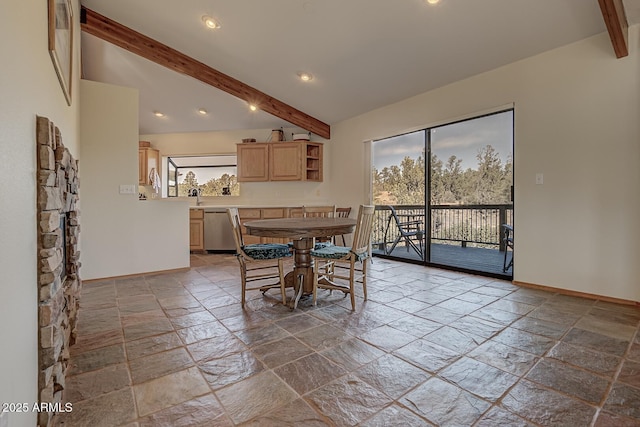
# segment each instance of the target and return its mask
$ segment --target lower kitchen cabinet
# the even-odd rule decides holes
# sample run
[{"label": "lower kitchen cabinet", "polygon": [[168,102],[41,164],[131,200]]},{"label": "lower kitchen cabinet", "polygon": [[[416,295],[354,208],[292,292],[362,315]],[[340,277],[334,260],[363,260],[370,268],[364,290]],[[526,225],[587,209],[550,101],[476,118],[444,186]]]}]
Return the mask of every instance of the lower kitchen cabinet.
[{"label": "lower kitchen cabinet", "polygon": [[[213,213],[220,215],[219,209],[214,212],[203,209],[194,208],[189,210],[189,215],[190,251],[198,251],[202,252],[210,250],[221,250],[230,251],[234,249],[232,242],[230,247],[215,247],[209,246],[212,238],[211,233],[222,243],[223,233],[219,230],[217,231],[211,226],[220,223],[211,221]],[[262,237],[248,235],[246,229],[242,224],[247,221],[263,219],[272,219],[294,217],[299,217],[302,211],[302,207],[262,207],[260,208],[238,208],[239,213],[243,240],[244,245],[262,243],[288,243],[289,239]],[[205,222],[208,231],[206,233],[207,237],[205,239]],[[228,217],[224,214],[225,223],[228,222]],[[230,236],[226,241],[233,241]]]},{"label": "lower kitchen cabinet", "polygon": [[190,251],[204,251],[204,210],[200,209],[190,209],[189,213],[190,221],[189,227],[190,237]]}]

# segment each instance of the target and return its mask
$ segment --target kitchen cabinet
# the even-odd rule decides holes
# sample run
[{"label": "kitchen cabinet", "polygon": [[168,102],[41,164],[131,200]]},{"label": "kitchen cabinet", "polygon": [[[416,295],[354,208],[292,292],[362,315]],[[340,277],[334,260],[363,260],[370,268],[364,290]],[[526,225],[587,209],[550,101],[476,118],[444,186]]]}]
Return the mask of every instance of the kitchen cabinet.
[{"label": "kitchen cabinet", "polygon": [[238,170],[238,181],[242,182],[271,181],[308,181],[323,182],[323,143],[300,141],[293,142],[255,143],[238,144],[237,148]]},{"label": "kitchen cabinet", "polygon": [[237,165],[238,181],[243,182],[257,182],[269,180],[269,144],[265,143],[246,143],[237,145]]},{"label": "kitchen cabinet", "polygon": [[296,142],[292,143],[288,143],[270,144],[269,171],[270,181],[301,181],[303,177],[302,164],[302,153],[303,149],[302,144]]},{"label": "kitchen cabinet", "polygon": [[156,171],[160,177],[160,155],[158,150],[151,147],[149,142],[143,141],[139,141],[139,185],[152,185],[151,173]]},{"label": "kitchen cabinet", "polygon": [[204,209],[190,209],[189,214],[190,251],[204,251]]},{"label": "kitchen cabinet", "polygon": [[323,145],[320,143],[310,143],[304,143],[303,153],[303,157],[302,159],[305,177],[305,181],[310,181],[323,182]]}]

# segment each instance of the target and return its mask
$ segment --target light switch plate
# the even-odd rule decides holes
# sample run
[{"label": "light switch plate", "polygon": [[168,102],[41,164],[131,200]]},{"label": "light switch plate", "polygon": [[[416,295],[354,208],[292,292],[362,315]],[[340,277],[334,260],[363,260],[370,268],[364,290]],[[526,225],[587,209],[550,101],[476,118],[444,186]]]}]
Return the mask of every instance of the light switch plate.
[{"label": "light switch plate", "polygon": [[135,185],[120,185],[119,188],[119,194],[135,194],[137,193],[137,189]]},{"label": "light switch plate", "polygon": [[542,185],[544,182],[544,178],[542,173],[537,173],[535,177],[535,181],[536,185]]},{"label": "light switch plate", "polygon": [[8,413],[6,412],[0,412],[0,427],[8,427]]}]

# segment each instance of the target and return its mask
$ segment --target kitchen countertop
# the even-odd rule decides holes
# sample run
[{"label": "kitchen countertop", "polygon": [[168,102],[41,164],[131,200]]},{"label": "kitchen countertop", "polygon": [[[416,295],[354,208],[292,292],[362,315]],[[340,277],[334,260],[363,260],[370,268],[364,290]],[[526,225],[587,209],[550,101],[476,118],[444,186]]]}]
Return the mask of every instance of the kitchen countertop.
[{"label": "kitchen countertop", "polygon": [[[145,202],[164,203],[186,202],[189,203],[188,209],[218,209],[225,210],[232,207],[247,209],[276,209],[281,208],[285,209],[296,208],[301,208],[303,204],[276,205],[254,204],[236,204],[232,203],[222,204],[214,204],[205,202],[199,206],[195,205],[195,201],[192,202],[190,199],[180,198],[175,198],[160,198],[141,200]],[[330,203],[323,204],[317,203],[312,204],[307,204],[307,206],[323,206],[330,205]]]},{"label": "kitchen countertop", "polygon": [[192,205],[188,207],[191,209],[216,209],[214,208],[223,209],[227,209],[233,207],[237,208],[252,209],[262,209],[293,208],[301,208],[303,205],[297,205],[285,206],[279,205],[275,206],[257,205],[202,205],[198,206]]}]

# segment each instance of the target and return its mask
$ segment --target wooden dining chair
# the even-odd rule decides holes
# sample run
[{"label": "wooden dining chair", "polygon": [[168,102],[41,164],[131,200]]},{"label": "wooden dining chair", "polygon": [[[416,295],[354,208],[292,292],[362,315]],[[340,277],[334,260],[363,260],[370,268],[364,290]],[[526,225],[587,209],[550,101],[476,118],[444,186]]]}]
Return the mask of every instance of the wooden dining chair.
[{"label": "wooden dining chair", "polygon": [[[339,218],[346,218],[350,217],[351,207],[336,207],[336,211],[335,216]],[[337,242],[338,237],[340,237],[342,241],[342,246],[346,245],[345,235],[343,234],[344,235],[334,236],[334,243],[338,243]]]},{"label": "wooden dining chair", "polygon": [[303,207],[294,207],[289,209],[289,217],[292,218],[300,218],[304,217],[304,211]]},{"label": "wooden dining chair", "polygon": [[[336,215],[336,205],[329,205],[327,206],[303,206],[303,216],[306,218],[334,218]],[[327,236],[325,237],[316,237],[314,242],[322,243],[324,244],[333,242],[333,236]]]},{"label": "wooden dining chair", "polygon": [[355,310],[355,283],[362,283],[365,301],[367,297],[366,281],[367,277],[367,268],[370,256],[370,247],[371,235],[375,211],[375,206],[369,205],[360,205],[351,247],[332,245],[312,250],[311,254],[313,262],[313,304],[316,304],[318,288],[333,290],[338,290],[350,295],[352,310]]},{"label": "wooden dining chair", "polygon": [[303,215],[305,218],[314,217],[333,218],[336,214],[336,208],[335,204],[330,206],[303,206]]},{"label": "wooden dining chair", "polygon": [[[264,244],[254,244],[244,245],[242,235],[239,216],[237,208],[229,208],[227,212],[231,224],[235,242],[236,250],[236,256],[239,262],[240,268],[242,288],[241,293],[241,304],[244,309],[246,298],[246,291],[251,290],[261,290],[264,295],[269,289],[279,288],[280,290],[283,304],[287,304],[284,275],[284,258],[292,256],[289,246],[285,244],[270,243]],[[266,284],[263,282],[270,279],[278,279],[278,283]],[[248,283],[259,282],[254,286],[248,287]]]}]

